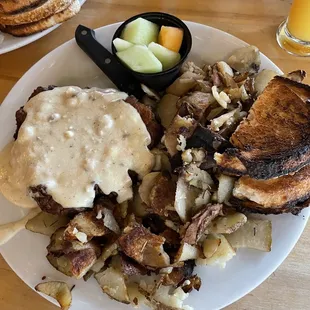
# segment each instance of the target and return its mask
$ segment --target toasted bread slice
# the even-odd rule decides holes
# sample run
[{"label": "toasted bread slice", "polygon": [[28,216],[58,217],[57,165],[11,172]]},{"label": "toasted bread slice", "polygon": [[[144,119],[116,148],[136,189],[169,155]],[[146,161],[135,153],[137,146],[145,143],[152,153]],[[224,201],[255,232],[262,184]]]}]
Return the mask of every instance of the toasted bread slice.
[{"label": "toasted bread slice", "polygon": [[217,153],[214,154],[214,159],[216,162],[219,169],[227,175],[238,176],[246,175],[247,174],[247,170],[246,168],[240,160],[235,156],[230,156],[230,155],[226,153],[223,154]]},{"label": "toasted bread slice", "polygon": [[18,11],[25,10],[32,6],[37,5],[42,0],[22,0],[24,1],[16,0],[2,0],[0,3],[0,12],[7,14],[13,13]]},{"label": "toasted bread slice", "polygon": [[18,37],[27,36],[35,33],[40,32],[53,26],[59,23],[61,23],[71,18],[77,14],[80,10],[80,4],[79,0],[74,0],[70,6],[61,12],[55,14],[51,16],[36,22],[32,23],[15,26],[9,26],[1,27],[1,31],[5,32]]},{"label": "toasted bread slice", "polygon": [[45,0],[40,2],[35,6],[31,6],[24,10],[20,12],[13,14],[8,14],[0,13],[0,24],[5,25],[18,25],[36,22],[54,14],[58,11],[62,11],[66,9],[72,2],[72,0]]},{"label": "toasted bread slice", "polygon": [[[235,148],[226,150],[226,154],[232,158],[236,155],[246,168],[247,174],[254,178],[261,179],[267,179],[298,171],[301,168],[310,163],[310,86],[296,82],[286,78],[276,76],[269,84],[250,109],[248,117],[242,121],[232,136],[230,141]],[[240,171],[237,175],[245,174]],[[226,162],[226,168],[230,164]],[[225,171],[224,166],[221,170]],[[221,162],[217,161],[220,166]]]},{"label": "toasted bread slice", "polygon": [[310,198],[310,164],[292,175],[287,175],[277,178],[266,180],[259,180],[244,176],[239,179],[236,183],[233,192],[233,196],[239,199],[239,201],[233,200],[249,211],[259,211],[263,213],[273,213],[296,212],[296,206],[299,212],[301,210],[300,204]]}]

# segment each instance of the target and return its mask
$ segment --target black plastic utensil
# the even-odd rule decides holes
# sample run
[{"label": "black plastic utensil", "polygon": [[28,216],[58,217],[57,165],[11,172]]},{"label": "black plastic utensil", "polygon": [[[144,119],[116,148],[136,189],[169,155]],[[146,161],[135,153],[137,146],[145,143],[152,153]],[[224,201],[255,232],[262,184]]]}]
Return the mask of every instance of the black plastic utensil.
[{"label": "black plastic utensil", "polygon": [[142,98],[145,93],[143,91],[140,83],[133,75],[133,74],[122,65],[117,58],[117,57],[112,54],[96,40],[95,34],[94,30],[86,27],[82,25],[79,25],[76,30],[75,34],[75,38],[78,45],[94,62],[108,77],[120,90],[134,96],[139,99]]}]

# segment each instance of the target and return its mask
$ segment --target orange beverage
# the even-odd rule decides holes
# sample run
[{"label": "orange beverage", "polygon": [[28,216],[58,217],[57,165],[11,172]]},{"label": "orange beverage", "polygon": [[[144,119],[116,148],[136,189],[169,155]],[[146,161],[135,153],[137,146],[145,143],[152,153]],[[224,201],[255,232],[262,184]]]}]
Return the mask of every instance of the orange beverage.
[{"label": "orange beverage", "polygon": [[292,35],[298,39],[305,41],[309,41],[310,43],[310,0],[294,0],[292,5],[291,8],[288,19],[288,24],[287,26],[289,31]]}]

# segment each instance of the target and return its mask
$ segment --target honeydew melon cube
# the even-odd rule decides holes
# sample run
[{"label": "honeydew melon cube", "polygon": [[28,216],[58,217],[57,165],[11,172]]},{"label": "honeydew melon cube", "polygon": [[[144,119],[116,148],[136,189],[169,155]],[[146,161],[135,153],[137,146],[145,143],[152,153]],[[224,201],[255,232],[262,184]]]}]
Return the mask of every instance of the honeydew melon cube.
[{"label": "honeydew melon cube", "polygon": [[137,19],[133,21],[126,25],[122,33],[121,38],[134,44],[143,45],[147,45],[152,42],[157,42],[159,33],[159,26],[156,24],[145,19],[141,18],[137,18]]},{"label": "honeydew melon cube", "polygon": [[162,64],[146,46],[139,45],[135,45],[125,50],[116,53],[120,60],[130,68],[134,71],[142,73],[157,73],[162,71]]},{"label": "honeydew melon cube", "polygon": [[154,42],[153,42],[148,45],[149,50],[156,56],[162,64],[163,65],[163,69],[166,70],[174,66],[179,62],[181,58],[180,54],[172,51],[166,48],[161,45]]},{"label": "honeydew melon cube", "polygon": [[119,52],[127,49],[132,46],[133,46],[133,44],[127,41],[120,38],[117,38],[113,40],[114,47],[116,48],[117,52]]}]

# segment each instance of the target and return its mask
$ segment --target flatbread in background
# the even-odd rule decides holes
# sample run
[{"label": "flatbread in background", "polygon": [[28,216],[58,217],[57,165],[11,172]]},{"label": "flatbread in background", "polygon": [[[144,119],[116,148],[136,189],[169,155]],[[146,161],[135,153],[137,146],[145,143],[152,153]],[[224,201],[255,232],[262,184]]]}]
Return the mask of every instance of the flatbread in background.
[{"label": "flatbread in background", "polygon": [[[14,14],[10,14],[0,13],[0,24],[5,25],[16,25],[32,23],[46,18],[53,15],[57,12],[62,11],[69,7],[73,0],[42,0],[34,6],[29,6],[25,9]],[[26,0],[31,1],[33,0]]]},{"label": "flatbread in background", "polygon": [[15,26],[1,26],[0,29],[2,31],[19,37],[26,36],[42,31],[51,27],[55,25],[63,22],[71,18],[77,14],[80,10],[81,6],[79,0],[73,0],[72,4],[69,7],[62,11],[46,18],[32,23]]},{"label": "flatbread in background", "polygon": [[24,10],[37,4],[43,0],[22,0],[24,1],[18,0],[1,0],[0,5],[0,12],[2,12],[6,14],[8,14],[19,11]]}]

